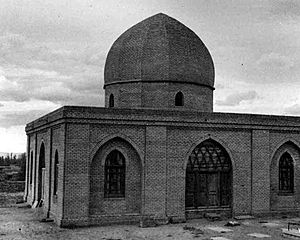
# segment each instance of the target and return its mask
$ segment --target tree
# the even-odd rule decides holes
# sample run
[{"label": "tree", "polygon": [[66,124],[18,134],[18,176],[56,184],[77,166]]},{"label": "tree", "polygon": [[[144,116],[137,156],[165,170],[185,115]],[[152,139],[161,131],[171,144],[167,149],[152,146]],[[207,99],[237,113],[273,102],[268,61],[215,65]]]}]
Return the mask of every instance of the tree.
[{"label": "tree", "polygon": [[25,181],[26,164],[26,153],[22,153],[18,158],[18,161],[17,162],[20,167],[20,171],[18,175],[18,180],[21,181]]},{"label": "tree", "polygon": [[4,162],[3,165],[5,166],[9,166],[10,164],[9,165],[10,160],[9,162],[9,156],[7,156],[4,158]]},{"label": "tree", "polygon": [[0,156],[0,166],[3,166],[4,164],[4,157],[2,156]]}]

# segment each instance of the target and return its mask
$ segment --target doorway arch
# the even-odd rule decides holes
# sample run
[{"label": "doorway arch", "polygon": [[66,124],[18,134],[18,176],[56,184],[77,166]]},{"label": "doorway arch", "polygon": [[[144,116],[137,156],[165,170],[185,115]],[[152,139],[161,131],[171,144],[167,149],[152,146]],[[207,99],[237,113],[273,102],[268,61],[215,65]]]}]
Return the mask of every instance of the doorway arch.
[{"label": "doorway arch", "polygon": [[228,153],[222,145],[211,139],[209,139],[204,141],[194,148],[188,159],[188,162],[186,168],[186,182],[185,205],[186,209],[196,209],[227,208],[231,208],[232,196],[232,164]]}]

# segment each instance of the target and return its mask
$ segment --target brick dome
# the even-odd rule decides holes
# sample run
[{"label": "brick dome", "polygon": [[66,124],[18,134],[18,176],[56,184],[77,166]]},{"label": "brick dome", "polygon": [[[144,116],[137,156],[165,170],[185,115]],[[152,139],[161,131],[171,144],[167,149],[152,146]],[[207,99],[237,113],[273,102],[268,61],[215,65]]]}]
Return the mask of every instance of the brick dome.
[{"label": "brick dome", "polygon": [[198,36],[190,29],[178,21],[164,14],[159,13],[140,22],[126,31],[115,41],[110,50],[106,59],[104,79],[105,81],[104,87],[115,84],[138,82],[169,82],[194,84],[208,87],[214,90],[214,67],[212,58],[207,48]]}]

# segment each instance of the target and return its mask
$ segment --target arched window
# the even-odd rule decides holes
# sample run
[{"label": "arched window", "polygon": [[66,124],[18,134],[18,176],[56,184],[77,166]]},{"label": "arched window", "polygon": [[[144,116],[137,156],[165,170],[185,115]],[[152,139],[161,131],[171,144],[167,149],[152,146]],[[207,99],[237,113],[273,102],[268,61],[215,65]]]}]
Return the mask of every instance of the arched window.
[{"label": "arched window", "polygon": [[54,189],[53,194],[56,195],[57,195],[58,183],[58,172],[59,164],[58,153],[56,149],[55,156],[55,161],[54,165],[55,163],[54,170]]},{"label": "arched window", "polygon": [[114,107],[114,95],[112,94],[110,94],[109,101],[109,107]]},{"label": "arched window", "polygon": [[123,155],[119,151],[115,150],[113,150],[107,157],[105,161],[105,176],[104,191],[104,195],[106,198],[115,197],[125,197],[125,159]]},{"label": "arched window", "polygon": [[294,171],[293,160],[290,154],[286,152],[281,156],[281,157],[279,161],[279,191],[282,193],[292,193],[294,190]]},{"label": "arched window", "polygon": [[32,184],[33,176],[33,151],[31,151],[30,156],[30,184]]},{"label": "arched window", "polygon": [[175,97],[175,106],[183,106],[184,104],[184,97],[182,92],[178,92]]}]

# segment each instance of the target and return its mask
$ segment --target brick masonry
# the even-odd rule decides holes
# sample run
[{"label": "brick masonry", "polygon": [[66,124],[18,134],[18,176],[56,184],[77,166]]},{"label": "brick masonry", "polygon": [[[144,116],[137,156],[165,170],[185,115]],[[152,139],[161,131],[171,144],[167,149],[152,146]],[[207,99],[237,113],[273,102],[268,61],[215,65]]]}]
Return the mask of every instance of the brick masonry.
[{"label": "brick masonry", "polygon": [[[172,219],[182,221],[186,219],[185,206],[185,168],[190,152],[205,139],[213,139],[222,145],[230,156],[233,167],[232,198],[231,211],[233,215],[248,214],[269,214],[279,211],[299,211],[300,198],[299,183],[299,162],[300,118],[275,116],[219,113],[203,113],[179,110],[119,109],[72,107],[63,107],[55,112],[44,117],[48,119],[46,124],[40,120],[28,124],[26,130],[30,140],[29,147],[35,157],[34,170],[39,164],[39,151],[41,143],[45,144],[46,178],[46,197],[44,207],[45,213],[50,209],[51,214],[61,226],[135,222],[144,217],[161,220]],[[124,199],[103,199],[103,173],[105,156],[113,149],[119,149],[126,157],[126,195]],[[295,194],[288,196],[278,195],[278,161],[284,151],[290,152],[295,162]],[[51,204],[49,205],[49,160],[52,156],[51,185],[53,190],[54,151],[58,151],[59,159],[59,184],[57,196],[51,196]],[[33,182],[26,192],[27,201],[32,204],[38,197],[38,184],[37,172],[35,169]],[[30,173],[29,172],[26,185],[28,185]]]},{"label": "brick masonry", "polygon": [[111,84],[119,83],[138,82],[178,82],[191,83],[209,86],[213,89],[214,81],[214,66],[212,58],[208,50],[205,45],[197,35],[190,29],[178,21],[164,14],[157,14],[137,24],[123,33],[113,44],[108,54],[106,62],[104,75],[105,81],[104,88]]},{"label": "brick masonry", "polygon": [[[115,107],[122,108],[139,108],[172,109],[170,108],[179,109],[187,109],[205,112],[213,112],[213,90],[208,87],[199,86],[192,84],[171,83],[165,82],[167,83],[128,83],[116,84],[106,87],[105,91],[106,107],[108,107],[109,98],[112,93],[114,97]],[[184,106],[175,106],[175,96],[177,92],[182,92],[184,96]]]}]

